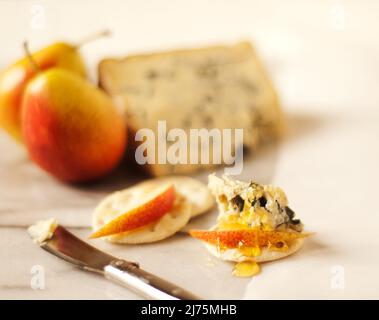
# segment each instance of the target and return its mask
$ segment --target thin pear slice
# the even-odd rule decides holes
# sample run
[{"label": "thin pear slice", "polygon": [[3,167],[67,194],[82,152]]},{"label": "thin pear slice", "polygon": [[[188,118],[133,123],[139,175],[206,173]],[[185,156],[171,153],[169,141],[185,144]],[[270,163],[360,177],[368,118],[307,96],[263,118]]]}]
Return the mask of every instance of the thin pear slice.
[{"label": "thin pear slice", "polygon": [[145,181],[139,184],[139,186],[144,187],[154,186],[166,183],[172,183],[175,187],[176,192],[182,195],[191,206],[192,210],[191,217],[195,217],[203,214],[207,212],[214,206],[215,202],[214,198],[207,186],[200,181],[196,179],[190,177],[184,176],[168,176],[151,179]]},{"label": "thin pear slice", "polygon": [[225,231],[209,230],[211,231],[203,230],[190,230],[190,235],[197,239],[204,241],[217,246],[228,248],[249,247],[255,247],[253,246],[264,247],[270,245],[274,245],[281,242],[287,243],[302,238],[312,235],[309,233],[285,232],[281,231],[267,231],[256,229],[251,230],[229,230]]},{"label": "thin pear slice", "polygon": [[126,212],[116,217],[105,224],[91,235],[90,238],[97,238],[116,234],[134,230],[148,225],[156,221],[162,217],[172,209],[175,199],[175,190],[173,184],[164,184],[166,185],[159,186],[155,188],[149,193],[145,199],[141,199],[141,202]]}]

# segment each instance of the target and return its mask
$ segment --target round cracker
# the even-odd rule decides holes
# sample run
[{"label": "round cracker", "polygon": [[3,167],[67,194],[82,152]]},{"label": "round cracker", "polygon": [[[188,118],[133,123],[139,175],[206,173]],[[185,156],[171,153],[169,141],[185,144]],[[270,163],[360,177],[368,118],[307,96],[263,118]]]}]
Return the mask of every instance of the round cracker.
[{"label": "round cracker", "polygon": [[[267,247],[261,248],[261,253],[259,256],[253,257],[243,255],[238,249],[234,249],[220,250],[216,246],[209,243],[203,242],[209,252],[213,255],[225,261],[238,262],[248,261],[260,263],[265,262],[272,261],[284,258],[298,251],[301,247],[305,239],[301,238],[291,242],[289,246],[287,251],[279,251],[271,250]],[[216,227],[211,228],[213,231]]]},{"label": "round cracker", "polygon": [[206,243],[205,244],[206,247],[211,254],[223,260],[228,261],[236,262],[249,261],[260,263],[265,262],[272,261],[284,258],[294,253],[300,249],[303,244],[304,239],[297,239],[290,244],[288,250],[284,252],[280,251],[273,251],[266,247],[261,249],[261,255],[254,257],[245,256],[237,249],[228,249],[224,251],[217,250],[217,246]]},{"label": "round cracker", "polygon": [[165,183],[169,183],[174,185],[177,192],[183,196],[192,206],[192,210],[191,217],[195,217],[204,213],[211,209],[214,206],[215,202],[214,198],[207,186],[201,182],[193,178],[185,176],[167,176],[148,180],[139,184],[139,186],[146,186],[160,184]]},{"label": "round cracker", "polygon": [[[155,242],[166,238],[174,234],[187,224],[191,216],[191,205],[181,197],[175,201],[173,208],[161,218],[155,222],[145,227],[132,231],[104,237],[108,241],[116,243],[133,244]],[[157,186],[153,184],[143,185],[139,184],[135,186],[121,191],[115,192],[103,199],[94,211],[92,224],[94,230],[97,230],[105,224],[136,205],[141,203],[141,199],[149,192]]]}]

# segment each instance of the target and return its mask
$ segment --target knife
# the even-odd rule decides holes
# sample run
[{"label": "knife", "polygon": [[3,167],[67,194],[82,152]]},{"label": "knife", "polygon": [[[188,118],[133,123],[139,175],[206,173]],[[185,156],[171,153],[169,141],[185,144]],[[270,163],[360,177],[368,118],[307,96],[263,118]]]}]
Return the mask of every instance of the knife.
[{"label": "knife", "polygon": [[40,243],[40,247],[56,256],[73,264],[84,270],[90,271],[102,274],[107,278],[127,287],[136,293],[148,299],[171,300],[198,300],[199,298],[191,293],[167,281],[141,269],[137,263],[116,258],[99,250],[85,242],[75,236],[62,226],[58,225],[55,229],[51,237]]}]

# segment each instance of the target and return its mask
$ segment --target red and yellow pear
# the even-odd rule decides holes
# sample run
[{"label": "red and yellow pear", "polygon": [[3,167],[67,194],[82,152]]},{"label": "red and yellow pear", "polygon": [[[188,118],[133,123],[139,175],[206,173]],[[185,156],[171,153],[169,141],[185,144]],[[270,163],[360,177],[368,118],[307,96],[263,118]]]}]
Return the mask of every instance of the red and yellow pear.
[{"label": "red and yellow pear", "polygon": [[97,179],[109,173],[119,162],[123,156],[126,144],[126,127],[124,121],[108,96],[102,91],[94,86],[77,74],[62,68],[51,68],[46,71],[38,73],[28,84],[23,95],[22,110],[22,129],[24,141],[30,156],[38,165],[59,179],[68,182],[84,182]]},{"label": "red and yellow pear", "polygon": [[104,32],[94,35],[85,40],[79,45],[74,45],[62,42],[58,42],[48,46],[36,52],[31,55],[33,63],[31,63],[30,57],[27,56],[11,65],[0,74],[0,126],[14,138],[20,142],[22,141],[21,126],[21,105],[23,93],[27,84],[39,71],[43,71],[53,67],[59,67],[70,71],[82,77],[86,77],[86,68],[83,60],[78,50],[82,45],[99,37],[107,35],[106,30]]}]

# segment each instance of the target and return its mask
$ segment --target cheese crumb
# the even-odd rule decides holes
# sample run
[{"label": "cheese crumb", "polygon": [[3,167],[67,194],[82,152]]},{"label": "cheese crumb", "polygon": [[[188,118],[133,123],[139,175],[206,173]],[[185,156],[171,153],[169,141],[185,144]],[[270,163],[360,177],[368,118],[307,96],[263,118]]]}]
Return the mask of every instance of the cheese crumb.
[{"label": "cheese crumb", "polygon": [[51,219],[39,221],[33,225],[31,225],[28,229],[28,233],[37,244],[41,244],[46,241],[50,239],[53,235],[55,230],[58,225],[57,219],[55,218],[51,218]]}]

